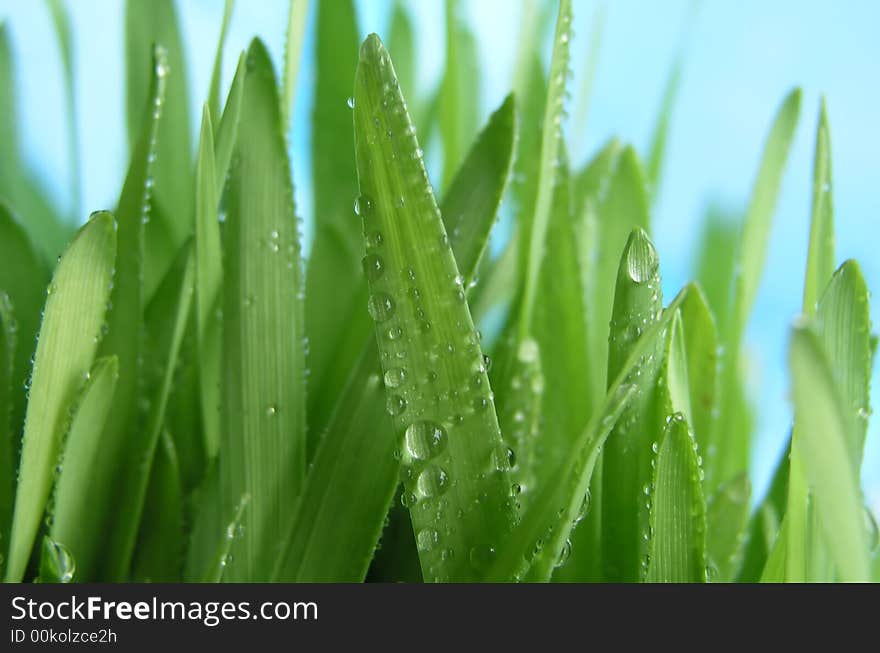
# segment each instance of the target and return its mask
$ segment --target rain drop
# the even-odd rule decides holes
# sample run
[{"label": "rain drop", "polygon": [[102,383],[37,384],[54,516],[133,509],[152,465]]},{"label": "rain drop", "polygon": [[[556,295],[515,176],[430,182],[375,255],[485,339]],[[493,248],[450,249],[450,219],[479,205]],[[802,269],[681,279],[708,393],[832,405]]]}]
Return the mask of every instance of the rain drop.
[{"label": "rain drop", "polygon": [[405,447],[411,457],[418,460],[427,460],[436,456],[445,449],[447,437],[444,428],[432,421],[421,420],[410,424],[405,431]]},{"label": "rain drop", "polygon": [[354,210],[355,214],[363,218],[369,217],[372,213],[373,207],[373,202],[367,195],[361,194],[355,199],[354,206]]},{"label": "rain drop", "polygon": [[395,305],[391,297],[387,293],[379,292],[370,296],[368,303],[368,312],[375,322],[383,322],[388,320],[394,315]]},{"label": "rain drop", "polygon": [[367,279],[371,281],[379,279],[384,272],[384,264],[382,258],[375,254],[367,254],[362,260],[362,265],[364,273]]}]

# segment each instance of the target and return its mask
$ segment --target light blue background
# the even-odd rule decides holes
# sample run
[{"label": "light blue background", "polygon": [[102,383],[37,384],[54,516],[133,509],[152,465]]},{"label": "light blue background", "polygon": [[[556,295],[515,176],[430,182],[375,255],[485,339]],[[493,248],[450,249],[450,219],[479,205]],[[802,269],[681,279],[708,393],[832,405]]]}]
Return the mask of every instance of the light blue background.
[{"label": "light blue background", "polygon": [[[813,143],[820,92],[827,97],[832,132],[838,260],[858,258],[871,288],[880,288],[877,221],[880,216],[880,130],[878,126],[880,43],[880,3],[870,0],[705,0],[695,22],[671,130],[665,174],[654,217],[654,234],[661,257],[665,291],[669,297],[690,277],[701,217],[710,199],[737,210],[745,207],[766,132],[779,102],[793,85],[804,87],[802,115],[772,232],[767,268],[747,336],[753,363],[748,388],[760,407],[753,475],[760,492],[779,452],[790,423],[785,357],[789,326],[800,307],[808,230]],[[580,162],[614,133],[646,152],[667,75],[679,44],[689,1],[617,0],[607,3],[599,66],[583,142],[572,144],[573,156]],[[123,2],[119,0],[68,0],[74,30],[83,171],[84,212],[113,206],[127,165],[124,123]],[[0,19],[8,19],[16,49],[26,152],[61,207],[70,204],[61,70],[47,9],[37,0],[0,0]],[[519,3],[508,0],[473,0],[463,3],[479,42],[484,74],[483,116],[509,91],[519,29]],[[206,95],[222,9],[222,0],[186,0],[177,2],[187,51],[194,110]],[[223,62],[227,84],[238,54],[255,34],[261,36],[280,63],[287,12],[286,0],[238,0]],[[308,137],[313,72],[310,37],[303,58],[291,143],[300,214],[311,216]],[[442,0],[413,0],[407,4],[416,22],[421,53],[420,92],[430,91],[441,73],[444,49]],[[579,85],[597,1],[575,0],[574,91]],[[865,458],[864,483],[875,512],[880,511],[880,428],[874,419]],[[362,31],[387,34],[388,0],[359,3]],[[880,311],[875,301],[871,314],[876,324]],[[194,131],[199,112],[192,110]]]}]

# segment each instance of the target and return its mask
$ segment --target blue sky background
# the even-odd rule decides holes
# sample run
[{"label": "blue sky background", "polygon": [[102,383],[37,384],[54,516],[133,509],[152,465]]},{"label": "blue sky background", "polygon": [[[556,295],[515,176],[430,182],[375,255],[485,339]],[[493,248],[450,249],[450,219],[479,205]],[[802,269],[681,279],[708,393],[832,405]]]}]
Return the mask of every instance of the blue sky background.
[{"label": "blue sky background", "polygon": [[[813,143],[820,92],[827,98],[832,134],[838,260],[859,258],[870,288],[880,288],[880,260],[876,253],[880,207],[880,128],[877,120],[880,3],[872,0],[704,0],[693,29],[679,97],[673,117],[664,180],[653,217],[654,235],[661,257],[665,291],[669,297],[691,276],[694,249],[704,211],[710,200],[739,211],[745,207],[769,123],[785,92],[797,84],[805,90],[801,118],[773,227],[766,272],[746,338],[753,363],[749,387],[753,397],[761,398],[753,477],[761,491],[788,432],[790,417],[785,361],[789,325],[800,307],[808,232]],[[607,0],[599,64],[584,138],[571,146],[573,159],[581,161],[613,134],[646,151],[666,79],[678,46],[690,0]],[[123,0],[68,0],[74,30],[84,207],[83,218],[90,210],[113,207],[127,166],[124,117]],[[16,53],[26,152],[61,206],[70,206],[61,69],[48,12],[38,0],[0,0],[0,19],[8,20]],[[471,0],[462,4],[479,42],[483,69],[483,118],[511,88],[521,7],[513,0]],[[177,3],[187,52],[194,110],[206,95],[223,0],[182,0]],[[288,0],[238,1],[227,43],[224,84],[229,82],[238,54],[255,34],[263,38],[280,63]],[[303,57],[291,143],[297,198],[302,216],[311,216],[308,139],[313,71],[310,36]],[[410,0],[407,4],[416,23],[420,53],[420,92],[430,91],[441,75],[444,49],[442,0]],[[591,25],[599,3],[594,0],[574,0],[573,89],[579,88]],[[864,485],[876,513],[880,507],[880,424],[874,419],[865,456]],[[361,32],[387,34],[389,0],[360,1]],[[877,324],[880,310],[875,301],[871,314]],[[199,112],[192,110],[194,134]]]}]

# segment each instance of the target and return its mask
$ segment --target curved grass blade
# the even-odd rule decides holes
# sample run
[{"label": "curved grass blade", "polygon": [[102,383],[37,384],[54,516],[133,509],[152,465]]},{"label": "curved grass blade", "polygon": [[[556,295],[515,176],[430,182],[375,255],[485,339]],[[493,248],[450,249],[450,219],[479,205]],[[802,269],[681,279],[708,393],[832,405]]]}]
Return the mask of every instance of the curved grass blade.
[{"label": "curved grass blade", "polygon": [[329,418],[337,398],[345,386],[348,374],[356,365],[364,343],[371,334],[369,320],[362,309],[366,301],[366,290],[360,263],[363,247],[352,205],[357,192],[356,168],[353,158],[352,112],[345,102],[352,92],[359,40],[356,14],[352,0],[344,0],[334,3],[319,2],[317,8],[315,101],[312,116],[312,168],[315,228],[315,235],[307,265],[306,292],[306,329],[309,340],[308,416],[309,424],[309,458]]},{"label": "curved grass blade", "polygon": [[136,582],[179,582],[183,565],[183,501],[179,466],[173,440],[166,429],[158,440],[148,485],[144,490],[145,498],[141,515],[137,546],[132,559],[132,579]]},{"label": "curved grass blade", "polygon": [[832,173],[830,131],[824,97],[820,104],[819,118],[816,136],[813,175],[811,225],[803,303],[805,315],[813,315],[820,297],[834,270],[834,236],[832,186]]},{"label": "curved grass blade", "polygon": [[216,191],[218,198],[222,196],[229,167],[237,138],[240,118],[241,101],[247,67],[245,53],[241,53],[238,64],[232,81],[227,101],[220,119],[219,123],[215,128],[214,141],[215,159]]},{"label": "curved grass blade", "polygon": [[217,212],[218,202],[218,191],[216,183],[215,156],[210,110],[207,105],[203,109],[196,177],[196,219],[195,230],[196,284],[196,315],[199,370],[199,389],[204,438],[204,448],[208,459],[214,459],[219,448],[221,425],[221,396],[220,377],[222,323],[218,316],[218,304],[222,282],[222,251],[220,229]]},{"label": "curved grass blade", "polygon": [[[466,302],[463,283],[421,159],[419,147],[386,50],[377,36],[371,34],[362,45],[355,86],[355,130],[360,192],[358,206],[363,222],[368,255],[376,264],[367,265],[370,290],[369,311],[374,321],[387,386],[386,403],[401,444],[405,498],[409,505],[425,580],[477,579],[491,562],[501,541],[512,525],[513,515],[508,467],[479,344]],[[436,512],[440,508],[451,517],[437,519]],[[374,232],[382,234],[382,244],[377,246]]]},{"label": "curved grass blade", "polygon": [[857,471],[849,448],[852,426],[846,415],[843,399],[835,383],[833,372],[820,340],[807,326],[796,326],[793,331],[789,358],[796,416],[801,430],[804,473],[813,490],[828,551],[842,582],[869,581],[870,576],[862,501],[857,479]]},{"label": "curved grass blade", "polygon": [[[11,417],[12,413],[14,359],[16,347],[16,336],[17,326],[12,305],[5,291],[0,291],[0,484],[0,542],[8,541],[14,500],[14,476],[17,465]],[[4,568],[4,558],[0,562],[0,574]]]},{"label": "curved grass blade", "polygon": [[680,413],[676,413],[667,425],[659,447],[654,474],[651,519],[652,532],[650,561],[647,566],[647,582],[694,583],[706,581],[705,539],[706,535],[706,508],[701,489],[701,471],[695,441],[690,433],[687,422]]},{"label": "curved grass blade", "polygon": [[719,484],[746,469],[750,444],[750,433],[741,429],[741,424],[736,417],[741,411],[742,401],[736,399],[743,394],[739,365],[742,337],[757,294],[758,286],[765,262],[772,218],[792,138],[798,122],[801,98],[801,89],[794,89],[784,100],[776,115],[766,143],[743,226],[741,240],[736,261],[730,331],[722,357],[720,396],[725,397],[720,406],[719,420],[706,456],[707,476],[707,491],[713,492]]},{"label": "curved grass blade", "polygon": [[[191,244],[186,244],[145,312],[147,362],[153,363],[144,370],[145,384],[150,402],[148,411],[142,416],[143,426],[128,435],[128,444],[124,467],[126,477],[118,485],[118,505],[126,506],[125,510],[117,512],[110,538],[110,547],[118,557],[115,567],[111,567],[114,577],[124,578],[128,575],[138,531],[151,478],[156,449],[166,417],[166,410],[194,292],[194,264]],[[174,491],[161,485],[154,489],[163,497],[167,492],[179,492],[179,466],[173,444],[162,444],[167,450],[162,452],[165,468],[159,473],[171,476],[170,465],[174,468],[173,476],[177,479]],[[169,518],[174,506],[169,504]]]},{"label": "curved grass blade", "polygon": [[583,518],[590,505],[590,498],[587,493],[596,460],[611,431],[637,393],[637,389],[628,381],[650,352],[660,345],[662,335],[690,290],[687,286],[672,301],[659,319],[647,328],[634,344],[618,375],[610,385],[604,400],[572,447],[572,452],[556,475],[560,482],[547,487],[533,502],[507,540],[484,580],[497,581],[523,580],[534,581],[547,581],[566,550],[572,530]]},{"label": "curved grass blade", "polygon": [[[661,368],[662,349],[658,346],[654,351],[649,351],[629,382],[635,386],[635,397],[612,432],[603,452],[602,525],[602,557],[605,580],[615,582],[637,582],[645,576],[644,563],[648,554],[648,512],[645,500],[645,487],[650,488],[653,474],[650,464],[653,457],[652,446],[661,428],[659,399],[655,392]],[[639,228],[631,233],[620,260],[609,339],[608,379],[617,377],[643,332],[661,317],[662,305],[658,256],[646,233]]]},{"label": "curved grass blade", "polygon": [[251,497],[245,533],[236,546],[235,561],[226,569],[231,581],[268,579],[287,520],[287,511],[301,489],[305,473],[305,402],[300,247],[290,171],[282,129],[277,87],[272,65],[263,43],[255,39],[248,50],[248,70],[243,93],[238,139],[227,191],[227,215],[223,262],[224,293],[224,425],[221,460],[224,509],[230,513],[245,492]]},{"label": "curved grass blade", "polygon": [[14,75],[13,54],[6,23],[0,20],[0,203],[7,202],[23,219],[22,224],[38,250],[44,264],[55,261],[67,242],[72,230],[60,217],[58,212],[48,199],[49,195],[33,175],[24,159],[23,147],[20,140],[21,126],[18,116],[18,104],[16,96],[16,81]]},{"label": "curved grass blade", "polygon": [[229,25],[234,8],[235,0],[225,0],[220,33],[214,60],[209,88],[207,104],[210,111],[215,116],[220,115],[220,96],[221,70],[223,57],[223,53]]},{"label": "curved grass blade", "polygon": [[108,495],[101,493],[108,488],[94,484],[94,470],[100,466],[102,436],[105,424],[114,402],[119,371],[116,356],[99,358],[93,365],[81,394],[64,447],[60,474],[55,482],[51,532],[52,540],[65,544],[79,564],[79,581],[90,581],[94,579],[95,568],[106,543],[105,525],[95,518],[95,505],[108,501]]},{"label": "curved grass blade", "polygon": [[284,67],[281,97],[281,115],[284,127],[284,134],[288,133],[286,127],[291,119],[298,75],[305,36],[306,21],[308,14],[308,0],[289,0],[289,11],[284,50]]},{"label": "curved grass blade", "polygon": [[719,344],[715,321],[705,295],[699,285],[695,285],[693,292],[689,294],[682,307],[681,314],[685,342],[684,347],[687,365],[687,376],[689,383],[689,395],[690,413],[688,418],[693,430],[700,452],[704,453],[707,449],[717,415],[718,387]]},{"label": "curved grass blade", "polygon": [[[461,3],[457,0],[445,0],[446,39],[446,66],[439,93],[439,126],[443,147],[443,162],[442,187],[446,189],[460,165],[477,130],[480,102],[480,80],[477,48],[475,37],[461,16]],[[399,60],[402,56],[395,53],[395,57]]]},{"label": "curved grass blade", "polygon": [[707,580],[711,582],[733,582],[739,570],[743,549],[743,545],[749,520],[751,485],[747,474],[743,473],[723,484],[709,500],[706,510],[706,536]]},{"label": "curved grass blade", "polygon": [[78,581],[76,560],[67,547],[47,536],[43,536],[39,566],[39,575],[34,582],[43,583],[70,583]]},{"label": "curved grass blade", "polygon": [[[11,210],[0,199],[0,260],[4,261],[0,269],[0,290],[6,293],[13,309],[16,328],[16,339],[11,380],[10,429],[16,440],[20,437],[25,411],[25,387],[29,378],[31,365],[45,294],[44,290],[49,280],[49,271],[38,255],[26,232],[16,220]],[[13,448],[12,466],[17,467],[17,452]]]},{"label": "curved grass blade", "polygon": [[[360,581],[364,579],[398,483],[399,461],[392,456],[398,445],[386,408],[377,347],[371,335],[363,344],[363,351],[345,386],[316,452],[273,578],[288,581]],[[507,184],[516,136],[516,114],[513,99],[509,97],[490,119],[441,203],[441,215],[463,279],[463,287],[470,287]],[[357,503],[350,500],[353,492],[361,498]]]},{"label": "curved grass blade", "polygon": [[111,285],[116,247],[112,216],[107,213],[96,213],[78,233],[59,262],[49,288],[34,360],[23,440],[6,575],[7,581],[20,582],[27,565],[50,490],[52,475],[67,427],[68,412],[89,370],[97,348]]},{"label": "curved grass blade", "polygon": [[72,35],[69,17],[62,0],[47,0],[60,52],[62,65],[64,72],[65,112],[67,119],[67,138],[68,160],[71,190],[71,202],[73,216],[80,215],[82,202],[81,197],[82,182],[81,178],[79,133],[77,128],[78,122],[78,113],[76,99],[76,80],[73,69],[74,60],[73,55]]},{"label": "curved grass blade", "polygon": [[[129,144],[135,158],[147,112],[162,112],[155,137],[155,164],[152,169],[153,183],[150,215],[144,231],[143,299],[150,300],[187,236],[192,232],[193,193],[192,154],[186,64],[179,26],[173,0],[146,2],[127,0],[125,10],[126,83],[126,103]],[[148,102],[154,97],[151,79],[157,75],[166,88],[161,100],[154,106]],[[153,44],[158,44],[165,52],[164,58],[151,60]],[[120,369],[124,371],[126,366],[120,358]]]}]

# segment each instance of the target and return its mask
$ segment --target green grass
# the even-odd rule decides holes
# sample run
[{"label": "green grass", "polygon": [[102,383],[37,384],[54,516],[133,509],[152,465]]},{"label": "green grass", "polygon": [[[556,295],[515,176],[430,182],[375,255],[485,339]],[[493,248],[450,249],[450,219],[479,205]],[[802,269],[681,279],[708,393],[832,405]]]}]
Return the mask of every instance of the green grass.
[{"label": "green grass", "polygon": [[[0,566],[6,581],[530,581],[721,582],[744,581],[879,581],[876,531],[859,489],[875,338],[871,333],[867,288],[856,261],[835,261],[830,118],[822,102],[819,113],[802,316],[792,316],[789,358],[793,415],[789,455],[780,459],[769,494],[753,498],[748,473],[755,411],[743,382],[744,337],[765,264],[776,200],[788,161],[801,110],[800,90],[787,94],[772,121],[745,216],[707,215],[693,281],[666,304],[660,290],[663,265],[652,242],[651,202],[659,187],[678,85],[688,60],[684,44],[671,70],[648,153],[613,138],[580,168],[567,157],[582,138],[603,23],[603,13],[594,15],[588,71],[567,135],[572,2],[527,3],[512,91],[483,125],[477,124],[481,78],[474,41],[455,0],[445,2],[447,65],[436,90],[417,87],[418,35],[404,2],[394,4],[387,48],[375,33],[361,42],[353,2],[291,2],[283,61],[274,62],[258,39],[243,54],[224,98],[220,64],[235,5],[227,0],[195,148],[181,34],[173,1],[126,3],[126,112],[131,161],[114,212],[96,212],[83,226],[48,203],[21,152],[11,51],[5,25],[0,27],[0,418]],[[314,110],[310,135],[289,132],[309,10],[316,10]],[[62,55],[74,188],[80,177],[70,25],[63,1],[48,2]],[[299,162],[289,160],[287,142],[308,137],[311,143],[314,216],[301,216],[293,201]],[[513,215],[513,233],[495,257],[486,246],[502,212]],[[306,261],[299,242],[303,219],[314,222],[314,244]],[[548,69],[539,50],[543,26],[553,35]],[[433,185],[424,162],[439,157],[443,164]],[[504,317],[499,329],[484,329],[491,314]]]}]

